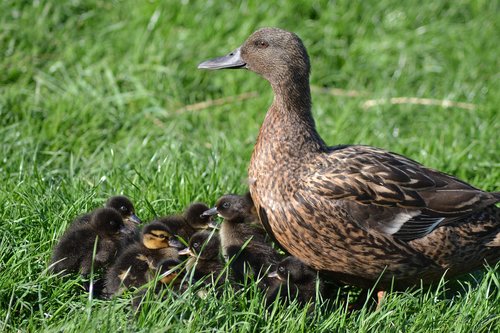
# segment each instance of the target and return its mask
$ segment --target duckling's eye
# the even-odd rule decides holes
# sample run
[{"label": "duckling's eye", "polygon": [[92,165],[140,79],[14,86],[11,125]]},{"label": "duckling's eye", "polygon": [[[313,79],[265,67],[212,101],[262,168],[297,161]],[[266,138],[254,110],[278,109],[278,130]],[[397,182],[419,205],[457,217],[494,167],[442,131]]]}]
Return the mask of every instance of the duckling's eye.
[{"label": "duckling's eye", "polygon": [[282,273],[286,272],[285,271],[285,267],[281,266],[277,269]]},{"label": "duckling's eye", "polygon": [[224,202],[222,206],[224,209],[228,209],[231,205],[230,202]]},{"label": "duckling's eye", "polygon": [[262,41],[263,40],[259,41],[255,41],[257,42],[255,43],[257,48],[264,49],[268,47],[269,45],[266,41]]},{"label": "duckling's eye", "polygon": [[196,241],[193,245],[194,248],[199,248],[199,243],[197,242]]}]

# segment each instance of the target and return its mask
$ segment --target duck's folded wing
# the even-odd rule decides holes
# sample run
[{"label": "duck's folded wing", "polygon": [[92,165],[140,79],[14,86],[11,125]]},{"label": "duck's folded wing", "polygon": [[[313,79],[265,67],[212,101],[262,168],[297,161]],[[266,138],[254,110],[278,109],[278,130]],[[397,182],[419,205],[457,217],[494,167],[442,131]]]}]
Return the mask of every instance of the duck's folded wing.
[{"label": "duck's folded wing", "polygon": [[494,195],[480,190],[454,177],[425,167],[414,161],[399,155],[375,148],[363,146],[350,146],[345,148],[334,150],[315,163],[315,169],[301,180],[302,190],[300,196],[320,195],[323,200],[339,200],[339,204],[343,205],[356,223],[365,228],[373,228],[405,240],[410,240],[424,236],[443,223],[463,218],[473,212],[499,201]]}]

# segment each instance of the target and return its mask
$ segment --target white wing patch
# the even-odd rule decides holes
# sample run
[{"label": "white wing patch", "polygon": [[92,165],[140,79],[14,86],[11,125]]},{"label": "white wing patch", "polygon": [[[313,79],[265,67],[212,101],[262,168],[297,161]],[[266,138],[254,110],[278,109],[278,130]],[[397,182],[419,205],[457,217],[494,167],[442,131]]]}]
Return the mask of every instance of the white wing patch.
[{"label": "white wing patch", "polygon": [[413,211],[415,212],[400,213],[396,214],[396,215],[392,221],[388,221],[387,223],[384,223],[382,228],[383,232],[393,235],[391,234],[397,233],[406,222],[416,216],[420,214],[420,211]]}]

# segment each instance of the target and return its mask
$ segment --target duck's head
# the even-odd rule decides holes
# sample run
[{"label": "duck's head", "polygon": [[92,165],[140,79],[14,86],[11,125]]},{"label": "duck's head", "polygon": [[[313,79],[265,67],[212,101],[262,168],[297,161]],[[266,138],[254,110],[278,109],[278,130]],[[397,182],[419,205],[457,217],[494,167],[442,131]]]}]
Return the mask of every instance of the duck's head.
[{"label": "duck's head", "polygon": [[295,81],[308,80],[310,69],[310,64],[307,52],[301,40],[296,34],[277,28],[262,28],[253,33],[242,45],[232,52],[227,55],[205,61],[199,64],[198,68],[203,69],[246,68],[262,76],[273,84],[281,82],[290,78]]},{"label": "duck's head", "polygon": [[218,199],[214,207],[211,209],[204,212],[203,215],[210,216],[217,214],[225,219],[230,220],[234,222],[245,222],[247,217],[251,216],[254,209],[254,205],[252,200],[249,194],[244,196],[232,194],[227,194]]},{"label": "duck's head", "polygon": [[194,257],[198,257],[202,259],[211,259],[217,257],[219,253],[220,244],[220,240],[218,235],[212,233],[207,231],[199,231],[193,235],[190,239],[189,243],[189,247],[179,252],[179,255],[188,255]]},{"label": "duck's head", "polygon": [[158,271],[161,276],[160,281],[165,284],[169,284],[172,281],[178,276],[181,271],[181,263],[179,260],[175,259],[165,259],[158,264]]},{"label": "duck's head", "polygon": [[90,223],[98,232],[98,233],[106,236],[111,237],[121,234],[127,233],[123,220],[121,216],[115,209],[109,208],[99,208],[93,212],[91,218]]},{"label": "duck's head", "polygon": [[281,261],[278,265],[276,271],[269,273],[268,277],[275,278],[279,279],[280,281],[303,282],[314,281],[316,276],[316,272],[306,265],[296,257],[290,256]]},{"label": "duck's head", "polygon": [[180,248],[182,245],[173,235],[171,231],[165,224],[158,222],[152,222],[145,226],[142,231],[142,241],[145,247],[149,249],[160,249],[169,247]]},{"label": "duck's head", "polygon": [[192,203],[185,211],[184,214],[186,220],[191,227],[197,230],[201,230],[207,228],[211,219],[210,217],[202,214],[210,208],[206,204],[199,202]]},{"label": "duck's head", "polygon": [[141,220],[135,215],[135,210],[133,205],[131,201],[125,196],[114,196],[110,198],[106,203],[106,207],[113,208],[118,211],[126,222],[128,221],[135,224],[140,224]]}]

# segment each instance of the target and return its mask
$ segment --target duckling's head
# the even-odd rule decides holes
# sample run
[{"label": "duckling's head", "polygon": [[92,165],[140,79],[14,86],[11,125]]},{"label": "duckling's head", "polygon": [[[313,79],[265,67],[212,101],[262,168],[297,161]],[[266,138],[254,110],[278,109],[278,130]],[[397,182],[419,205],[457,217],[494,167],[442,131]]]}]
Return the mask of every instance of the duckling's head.
[{"label": "duckling's head", "polygon": [[202,259],[209,259],[216,258],[219,254],[220,244],[220,240],[218,235],[207,231],[199,231],[194,234],[190,239],[189,243],[189,247],[179,252],[179,255],[189,255],[193,257],[198,257]]},{"label": "duckling's head", "polygon": [[206,204],[199,202],[195,202],[190,205],[185,211],[184,215],[189,225],[193,228],[197,230],[206,229],[210,221],[210,217],[202,214],[210,208]]},{"label": "duckling's head", "polygon": [[172,234],[171,230],[164,224],[159,222],[152,222],[145,226],[142,231],[142,241],[145,247],[149,249],[160,249],[170,247],[179,247],[179,243]]},{"label": "duckling's head", "polygon": [[255,213],[254,210],[254,205],[252,200],[249,194],[243,195],[227,194],[218,199],[214,208],[204,212],[203,214],[208,216],[217,214],[227,220],[234,222],[244,222]]},{"label": "duckling's head", "polygon": [[131,201],[125,196],[114,196],[110,197],[106,203],[106,207],[114,208],[116,210],[120,213],[125,221],[129,221],[135,224],[140,224],[141,220],[135,215],[135,210],[133,205]]},{"label": "duckling's head", "polygon": [[115,209],[109,208],[99,208],[94,211],[91,217],[90,224],[101,234],[106,236],[111,237],[118,235],[122,233],[126,233],[125,226],[123,220],[121,216]]},{"label": "duckling's head", "polygon": [[308,79],[310,70],[309,58],[306,50],[301,40],[296,34],[277,28],[262,28],[253,33],[239,48],[225,56],[208,60],[199,64],[198,68],[203,69],[245,68],[255,72],[271,82],[271,84],[280,82],[285,78],[291,78],[296,81]]},{"label": "duckling's head", "polygon": [[275,272],[272,272],[267,276],[276,278],[282,281],[289,281],[297,283],[302,282],[306,282],[313,281],[316,277],[316,272],[306,265],[296,257],[290,256],[281,261],[278,265]]},{"label": "duckling's head", "polygon": [[180,268],[181,263],[179,260],[175,259],[165,259],[158,264],[158,273],[162,276],[160,280],[163,284],[168,284],[178,276],[181,271],[181,266]]}]

